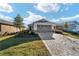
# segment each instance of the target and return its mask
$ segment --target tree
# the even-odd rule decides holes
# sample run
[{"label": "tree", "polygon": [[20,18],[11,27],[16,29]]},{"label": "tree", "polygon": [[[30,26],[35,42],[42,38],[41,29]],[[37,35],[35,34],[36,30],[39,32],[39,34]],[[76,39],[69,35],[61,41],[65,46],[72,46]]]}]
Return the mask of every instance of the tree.
[{"label": "tree", "polygon": [[19,29],[21,32],[24,27],[23,19],[20,15],[19,13],[14,19],[14,24],[18,29],[19,27]]}]

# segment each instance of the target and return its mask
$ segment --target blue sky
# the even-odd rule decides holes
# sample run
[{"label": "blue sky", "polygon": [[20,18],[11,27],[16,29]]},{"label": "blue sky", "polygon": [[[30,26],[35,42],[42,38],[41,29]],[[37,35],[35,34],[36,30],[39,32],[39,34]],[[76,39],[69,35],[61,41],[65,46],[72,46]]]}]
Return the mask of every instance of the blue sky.
[{"label": "blue sky", "polygon": [[0,5],[0,18],[4,18],[6,20],[13,21],[15,16],[19,13],[23,18],[25,24],[28,24],[34,21],[36,21],[42,18],[46,18],[44,19],[54,22],[69,21],[73,20],[77,20],[78,22],[79,16],[79,4],[77,3],[69,3],[71,4],[67,3],[59,3],[61,4],[55,3],[46,3],[48,4],[44,3],[37,3],[39,4],[33,3],[8,3],[10,4],[6,3],[5,5]]}]

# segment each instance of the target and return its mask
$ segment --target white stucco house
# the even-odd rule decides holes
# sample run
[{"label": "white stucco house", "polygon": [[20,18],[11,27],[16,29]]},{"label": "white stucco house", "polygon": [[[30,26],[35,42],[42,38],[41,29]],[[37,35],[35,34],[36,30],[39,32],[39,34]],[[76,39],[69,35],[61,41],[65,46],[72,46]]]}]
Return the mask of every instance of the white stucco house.
[{"label": "white stucco house", "polygon": [[44,19],[41,19],[28,25],[30,30],[31,30],[36,33],[42,33],[53,32],[55,29],[56,24],[48,21]]}]

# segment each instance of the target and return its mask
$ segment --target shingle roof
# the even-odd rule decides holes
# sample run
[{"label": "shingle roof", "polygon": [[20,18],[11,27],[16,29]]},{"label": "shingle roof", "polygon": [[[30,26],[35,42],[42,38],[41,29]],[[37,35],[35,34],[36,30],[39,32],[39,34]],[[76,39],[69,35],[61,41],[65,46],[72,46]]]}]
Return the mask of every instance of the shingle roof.
[{"label": "shingle roof", "polygon": [[48,21],[44,19],[41,19],[37,21],[35,22],[48,22]]},{"label": "shingle roof", "polygon": [[13,23],[5,20],[0,19],[0,23],[2,24],[13,25]]}]

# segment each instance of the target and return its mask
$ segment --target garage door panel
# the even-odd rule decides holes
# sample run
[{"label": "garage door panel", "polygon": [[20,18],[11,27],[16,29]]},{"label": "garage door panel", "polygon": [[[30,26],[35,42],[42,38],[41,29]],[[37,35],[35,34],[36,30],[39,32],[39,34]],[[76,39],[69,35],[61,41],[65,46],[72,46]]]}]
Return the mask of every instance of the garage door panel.
[{"label": "garage door panel", "polygon": [[51,31],[52,28],[51,25],[37,25],[37,31],[40,32],[47,32]]}]

